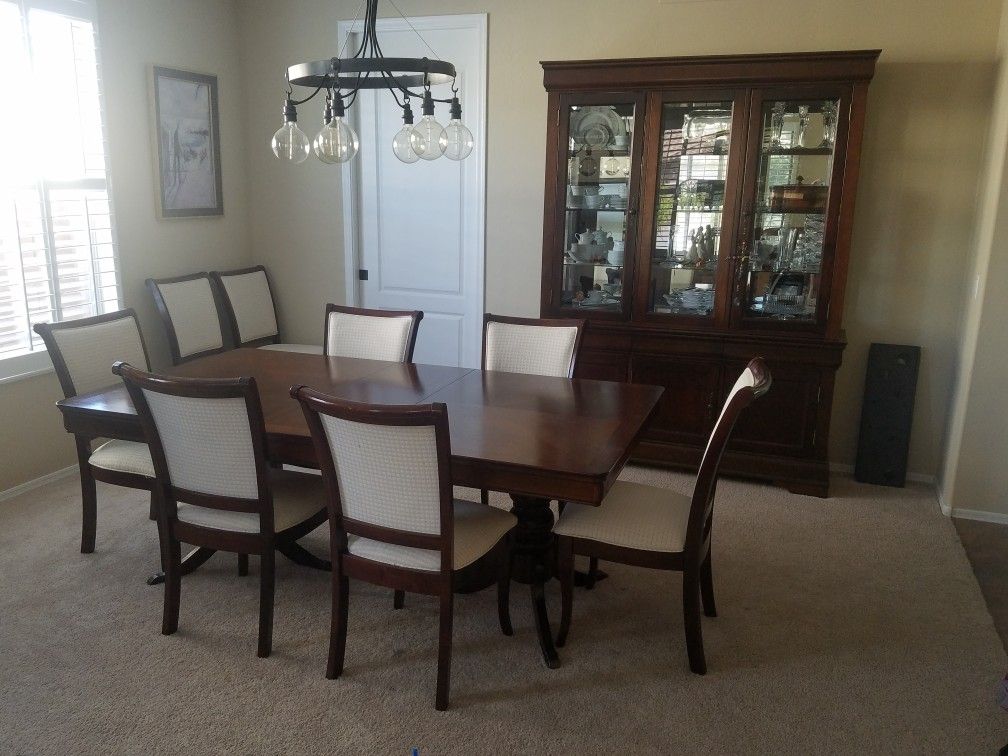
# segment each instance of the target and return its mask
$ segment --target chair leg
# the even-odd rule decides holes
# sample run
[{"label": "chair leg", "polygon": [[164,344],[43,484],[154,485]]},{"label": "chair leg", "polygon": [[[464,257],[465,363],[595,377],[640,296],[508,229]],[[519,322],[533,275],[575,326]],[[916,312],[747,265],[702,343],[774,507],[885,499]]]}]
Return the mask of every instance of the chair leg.
[{"label": "chair leg", "polygon": [[594,588],[597,578],[599,561],[597,557],[590,557],[588,570],[586,574],[584,586],[584,590],[591,590]]},{"label": "chair leg", "polygon": [[709,617],[716,617],[717,613],[714,595],[713,579],[712,574],[712,559],[710,551],[701,566],[700,577],[700,581],[702,601],[705,615]]},{"label": "chair leg", "polygon": [[683,608],[686,643],[690,669],[695,673],[701,675],[706,674],[706,665],[702,635],[700,605],[700,588],[699,569],[695,566],[688,566],[683,573]]},{"label": "chair leg", "polygon": [[481,489],[480,493],[481,497],[481,503],[485,506],[489,506],[489,492],[485,489]]},{"label": "chair leg", "polygon": [[258,640],[258,656],[264,659],[270,655],[272,647],[272,637],[274,606],[275,580],[275,556],[273,547],[270,543],[263,551],[260,557],[260,610]]},{"label": "chair leg", "polygon": [[440,595],[440,617],[437,681],[435,709],[441,711],[447,710],[449,701],[450,675],[453,622],[453,593],[450,586]]},{"label": "chair leg", "polygon": [[77,439],[76,442],[81,483],[82,501],[82,522],[81,553],[93,553],[95,546],[96,537],[97,497],[95,480],[91,473],[88,460],[90,456],[90,444],[87,440]]},{"label": "chair leg", "polygon": [[150,500],[149,513],[149,520],[153,521],[157,521],[157,501],[156,494],[152,491]]},{"label": "chair leg", "polygon": [[403,608],[404,604],[405,592],[401,590],[395,590],[394,592],[393,609],[399,610]]},{"label": "chair leg", "polygon": [[249,559],[247,554],[238,554],[238,576],[247,576],[249,571]]},{"label": "chair leg", "polygon": [[573,545],[570,538],[560,537],[557,541],[558,565],[558,575],[561,586],[561,618],[559,630],[555,643],[558,648],[564,646],[569,632],[572,616],[574,573],[574,566]]},{"label": "chair leg", "polygon": [[162,568],[165,574],[164,583],[164,601],[162,635],[171,635],[177,631],[180,606],[181,570],[181,543],[170,536],[162,533]]},{"label": "chair leg", "polygon": [[348,579],[339,572],[337,561],[339,555],[335,555],[333,564],[332,583],[330,640],[326,675],[327,679],[337,679],[343,671],[347,630],[349,587]]},{"label": "chair leg", "polygon": [[513,559],[510,540],[505,542],[506,552],[503,557],[498,580],[497,592],[499,625],[504,636],[513,636],[513,628],[510,616],[510,590]]}]

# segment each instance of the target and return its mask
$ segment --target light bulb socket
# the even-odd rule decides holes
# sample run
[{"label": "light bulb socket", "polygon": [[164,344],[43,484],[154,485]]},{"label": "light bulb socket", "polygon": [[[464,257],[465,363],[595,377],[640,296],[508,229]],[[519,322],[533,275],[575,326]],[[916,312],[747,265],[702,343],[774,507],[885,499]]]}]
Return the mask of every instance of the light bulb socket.
[{"label": "light bulb socket", "polygon": [[454,120],[461,120],[462,114],[462,108],[459,100],[456,96],[452,98],[450,105],[450,117]]},{"label": "light bulb socket", "polygon": [[422,107],[422,112],[424,116],[434,116],[434,101],[429,91],[424,92]]},{"label": "light bulb socket", "polygon": [[407,99],[403,107],[403,120],[404,124],[411,125],[414,123],[414,115],[409,102]]},{"label": "light bulb socket", "polygon": [[345,117],[345,105],[342,96],[338,91],[332,101],[332,109],[334,117]]},{"label": "light bulb socket", "polygon": [[297,123],[297,110],[294,102],[290,99],[286,99],[284,105],[283,112],[285,123]]}]

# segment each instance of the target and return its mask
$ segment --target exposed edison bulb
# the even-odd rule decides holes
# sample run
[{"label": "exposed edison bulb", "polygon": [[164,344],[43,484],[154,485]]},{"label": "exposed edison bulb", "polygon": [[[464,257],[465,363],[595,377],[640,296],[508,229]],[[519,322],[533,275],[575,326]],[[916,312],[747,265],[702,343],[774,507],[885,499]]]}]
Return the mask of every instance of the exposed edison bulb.
[{"label": "exposed edison bulb", "polygon": [[439,141],[442,153],[450,159],[458,161],[467,157],[473,149],[474,141],[472,133],[461,121],[461,106],[456,96],[451,102],[451,119],[443,131]]},{"label": "exposed edison bulb", "polygon": [[284,110],[285,121],[282,127],[276,131],[271,140],[272,149],[277,158],[298,164],[305,161],[310,153],[310,143],[308,138],[297,125],[297,116],[296,109],[290,100],[286,100]]},{"label": "exposed edison bulb", "polygon": [[420,158],[413,146],[412,142],[413,128],[412,124],[405,124],[394,137],[392,146],[395,156],[401,161],[408,164],[417,162]]},{"label": "exposed edison bulb", "polygon": [[422,111],[423,115],[419,122],[413,128],[411,135],[411,143],[414,151],[422,158],[429,161],[437,160],[443,153],[443,148],[440,141],[444,131],[444,127],[434,119],[434,109],[433,100],[428,90],[424,96]]},{"label": "exposed edison bulb", "polygon": [[394,154],[401,162],[409,164],[417,162],[420,158],[413,146],[412,136],[413,134],[413,114],[408,98],[403,105],[403,120],[404,124],[394,137],[392,146]]},{"label": "exposed edison bulb", "polygon": [[349,162],[359,151],[359,140],[355,131],[346,121],[344,117],[335,116],[324,125],[316,137],[314,143],[314,152],[321,161],[328,164]]}]

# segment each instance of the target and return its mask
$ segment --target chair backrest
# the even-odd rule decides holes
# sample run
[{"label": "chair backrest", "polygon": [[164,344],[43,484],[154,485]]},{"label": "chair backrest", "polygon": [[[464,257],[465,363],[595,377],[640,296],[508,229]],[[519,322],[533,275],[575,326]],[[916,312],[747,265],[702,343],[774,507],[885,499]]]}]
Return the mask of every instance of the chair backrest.
[{"label": "chair backrest", "polygon": [[424,313],[416,311],[373,310],[335,305],[330,303],[326,307],[323,344],[325,356],[360,358],[396,362],[412,362],[417,332]]},{"label": "chair backrest", "polygon": [[114,385],[118,381],[112,371],[113,363],[121,360],[135,363],[149,369],[149,359],[135,312],[131,308],[92,317],[56,323],[38,323],[33,326],[46,346],[66,398]]},{"label": "chair backrest", "polygon": [[365,404],[340,400],[304,386],[294,386],[290,394],[301,403],[312,437],[327,490],[333,540],[345,551],[347,534],[391,544],[440,551],[442,572],[451,570],[453,533],[449,424],[446,404],[394,406]]},{"label": "chair backrest", "polygon": [[265,430],[260,400],[255,380],[250,377],[230,379],[198,379],[161,376],[139,370],[125,363],[116,363],[112,370],[123,379],[137,412],[149,446],[157,480],[165,499],[165,516],[174,521],[177,502],[231,512],[255,513],[260,515],[260,533],[273,533],[273,507],[268,483],[265,450]]},{"label": "chair backrest", "polygon": [[567,319],[539,319],[497,316],[487,313],[484,318],[482,370],[572,378],[585,324],[585,320]]},{"label": "chair backrest", "polygon": [[173,361],[176,365],[195,358],[224,351],[223,336],[210,278],[206,271],[192,275],[162,279],[147,279],[146,283],[165,326]]},{"label": "chair backrest", "polygon": [[224,304],[234,345],[238,347],[259,346],[279,342],[279,332],[271,286],[265,267],[259,266],[229,271],[214,271],[209,274],[216,285]]},{"label": "chair backrest", "polygon": [[755,358],[750,361],[733,386],[727,397],[707,443],[700,465],[694,489],[687,531],[686,548],[699,547],[706,538],[710,521],[720,462],[735,424],[742,411],[757,398],[762,396],[769,390],[772,380],[770,372],[761,358]]}]

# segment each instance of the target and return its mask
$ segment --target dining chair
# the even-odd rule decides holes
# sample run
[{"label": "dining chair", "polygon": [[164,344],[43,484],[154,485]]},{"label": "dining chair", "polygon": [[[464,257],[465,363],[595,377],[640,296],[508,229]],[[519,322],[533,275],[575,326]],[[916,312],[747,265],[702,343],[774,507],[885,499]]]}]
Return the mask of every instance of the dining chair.
[{"label": "dining chair", "polygon": [[[65,398],[69,398],[116,384],[111,365],[118,360],[130,360],[149,368],[148,355],[135,313],[131,308],[92,317],[56,323],[37,323],[33,328],[43,341],[51,359]],[[96,437],[76,434],[75,441],[82,492],[82,520],[81,553],[91,553],[95,550],[97,511],[96,481],[152,492],[151,516],[155,511],[153,492],[154,470],[149,450],[145,443],[107,439],[92,450]]]},{"label": "dining chair", "polygon": [[265,266],[260,265],[252,267],[228,271],[212,271],[210,275],[223,301],[234,347],[255,347],[274,350],[321,354],[323,348],[313,345],[281,343],[272,288]]},{"label": "dining chair", "polygon": [[367,309],[330,304],[326,305],[323,343],[325,356],[346,357],[408,363],[412,361],[419,324],[423,317],[423,312]]},{"label": "dining chair", "polygon": [[512,635],[508,606],[509,583],[508,535],[518,520],[511,514],[473,502],[454,500],[450,468],[451,445],[446,404],[383,406],[343,401],[303,386],[294,386],[290,394],[300,402],[312,436],[328,496],[332,574],[331,628],[326,677],[335,680],[343,671],[347,630],[349,577],[380,586],[438,597],[440,621],[435,709],[448,708],[453,616],[453,586],[482,571],[489,560],[498,564],[498,620],[503,634]]},{"label": "dining chair", "polygon": [[568,503],[554,527],[557,536],[558,568],[562,597],[561,622],[556,643],[564,646],[570,628],[573,602],[574,558],[576,554],[634,566],[682,572],[684,625],[690,670],[698,674],[706,674],[700,615],[701,597],[705,615],[716,617],[710,549],[714,499],[720,461],[735,423],[742,411],[771,387],[771,376],[761,358],[749,362],[729,393],[706,446],[691,497],[661,488],[617,480],[598,507]]},{"label": "dining chair", "polygon": [[146,279],[146,285],[152,296],[157,310],[164,324],[174,365],[201,357],[219,353],[225,350],[223,335],[210,277],[205,271],[191,275],[160,279]]},{"label": "dining chair", "polygon": [[180,542],[241,555],[256,554],[260,557],[260,605],[258,635],[258,657],[267,657],[271,654],[275,580],[274,551],[293,543],[323,523],[327,515],[324,489],[320,477],[270,468],[266,456],[265,429],[258,389],[254,378],[201,379],[158,376],[117,361],[112,370],[122,378],[135,407],[151,451],[159,497],[158,522],[165,582],[162,634],[172,635],[178,627],[182,570]]}]

